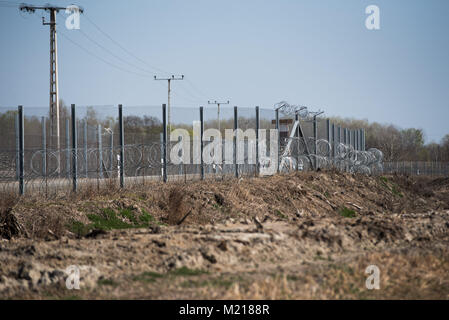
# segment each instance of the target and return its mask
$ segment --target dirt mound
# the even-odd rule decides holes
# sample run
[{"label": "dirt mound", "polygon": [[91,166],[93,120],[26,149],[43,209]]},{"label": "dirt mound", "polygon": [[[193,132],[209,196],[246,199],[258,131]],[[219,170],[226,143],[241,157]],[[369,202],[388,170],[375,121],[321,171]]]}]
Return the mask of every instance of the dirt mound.
[{"label": "dirt mound", "polygon": [[[300,173],[238,180],[154,183],[139,188],[125,189],[119,193],[107,192],[89,197],[77,195],[59,199],[23,198],[1,214],[0,267],[0,298],[83,298],[220,299],[373,298],[422,298],[445,299],[449,297],[449,236],[449,216],[446,180],[392,176],[372,177],[334,172]],[[365,267],[373,264],[380,267],[382,291],[368,291],[365,286]],[[80,266],[82,289],[75,292],[65,288],[67,266]]]},{"label": "dirt mound", "polygon": [[23,198],[6,213],[2,214],[3,227],[2,238],[27,235],[33,238],[58,238],[71,235],[82,236],[95,229],[129,228],[163,224],[177,225],[222,223],[230,219],[238,220],[257,217],[261,220],[266,219],[290,221],[303,217],[350,216],[354,217],[377,213],[395,213],[418,212],[443,209],[449,209],[449,197],[444,179],[418,179],[397,176],[379,177],[372,177],[335,172],[321,172],[319,173],[297,173],[267,177],[233,180],[217,181],[209,180],[184,183],[180,182],[172,182],[165,184],[157,182],[118,193],[97,194],[89,198],[74,196],[64,199],[33,199]]}]

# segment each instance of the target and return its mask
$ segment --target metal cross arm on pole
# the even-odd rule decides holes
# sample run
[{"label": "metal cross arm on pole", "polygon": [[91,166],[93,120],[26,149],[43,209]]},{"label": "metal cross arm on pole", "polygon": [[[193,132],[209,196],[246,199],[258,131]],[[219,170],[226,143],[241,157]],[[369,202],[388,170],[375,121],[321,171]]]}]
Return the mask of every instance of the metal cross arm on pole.
[{"label": "metal cross arm on pole", "polygon": [[226,105],[230,104],[230,101],[228,100],[225,102],[218,102],[216,99],[214,102],[210,101],[208,101],[208,104],[211,105],[217,105],[217,121],[218,129],[221,133],[220,128],[220,105]]}]

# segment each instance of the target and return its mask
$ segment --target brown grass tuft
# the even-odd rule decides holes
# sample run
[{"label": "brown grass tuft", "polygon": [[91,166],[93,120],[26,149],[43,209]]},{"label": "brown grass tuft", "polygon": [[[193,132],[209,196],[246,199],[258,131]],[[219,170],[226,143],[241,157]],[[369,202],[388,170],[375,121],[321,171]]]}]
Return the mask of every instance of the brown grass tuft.
[{"label": "brown grass tuft", "polygon": [[171,189],[169,194],[168,201],[168,206],[169,210],[168,215],[168,223],[171,225],[175,225],[179,223],[183,218],[187,212],[186,211],[186,207],[184,202],[185,192],[182,187],[176,186]]}]

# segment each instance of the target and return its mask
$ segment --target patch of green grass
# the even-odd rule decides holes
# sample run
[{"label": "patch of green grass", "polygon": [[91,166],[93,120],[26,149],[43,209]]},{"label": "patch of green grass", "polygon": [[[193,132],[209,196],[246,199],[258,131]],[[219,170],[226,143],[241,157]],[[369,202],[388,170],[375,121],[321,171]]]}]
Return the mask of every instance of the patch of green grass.
[{"label": "patch of green grass", "polygon": [[219,287],[228,288],[232,286],[233,282],[234,281],[224,279],[216,278],[212,279],[211,279],[199,281],[189,280],[182,283],[181,282],[181,287],[186,288],[194,288],[207,287],[205,286],[212,287]]},{"label": "patch of green grass", "polygon": [[324,194],[325,197],[328,198],[330,197],[330,195],[328,191],[325,191]]},{"label": "patch of green grass", "polygon": [[283,214],[280,210],[275,210],[275,215],[282,219],[287,219],[287,216]]},{"label": "patch of green grass", "polygon": [[391,192],[392,190],[392,193],[396,196],[398,196],[402,198],[403,196],[403,194],[399,191],[397,186],[394,183],[392,186]]},{"label": "patch of green grass", "polygon": [[144,272],[141,274],[134,277],[133,278],[134,281],[140,281],[148,283],[151,283],[156,281],[156,279],[164,277],[164,275],[159,273],[148,271],[149,272]]},{"label": "patch of green grass", "polygon": [[355,211],[347,208],[345,207],[344,207],[340,209],[339,214],[344,217],[350,218],[354,218],[356,215]]},{"label": "patch of green grass", "polygon": [[90,229],[88,225],[86,225],[81,222],[74,220],[73,220],[67,224],[67,229],[71,232],[75,234],[79,237],[81,237],[85,235],[89,232]]},{"label": "patch of green grass", "polygon": [[404,196],[402,192],[400,192],[399,188],[395,183],[391,182],[385,177],[381,176],[383,177],[380,177],[381,183],[384,187],[391,191],[393,195],[397,196],[402,198]]},{"label": "patch of green grass", "polygon": [[114,287],[118,285],[114,280],[110,279],[102,278],[103,279],[98,279],[97,284],[103,286],[112,286]]},{"label": "patch of green grass", "polygon": [[135,226],[120,219],[112,209],[107,208],[102,210],[102,213],[98,215],[96,214],[87,214],[87,218],[93,223],[90,224],[91,228],[96,229],[106,230],[119,229],[123,229],[132,228]]},{"label": "patch of green grass", "polygon": [[287,277],[286,277],[288,281],[298,281],[300,278],[298,276],[294,275],[287,275]]},{"label": "patch of green grass", "polygon": [[124,218],[128,219],[130,221],[135,225],[138,225],[138,222],[134,212],[130,209],[127,208],[125,209],[120,210],[119,214]]},{"label": "patch of green grass", "polygon": [[79,236],[85,236],[90,230],[95,229],[107,230],[118,229],[141,228],[147,227],[154,223],[161,225],[165,225],[158,221],[150,214],[144,210],[142,210],[142,214],[138,215],[130,209],[121,209],[118,214],[111,208],[106,208],[101,210],[101,214],[86,214],[87,217],[91,223],[87,224],[73,220],[67,226],[68,230]]},{"label": "patch of green grass", "polygon": [[134,282],[135,281],[140,281],[148,283],[156,282],[155,281],[160,278],[176,277],[180,276],[183,277],[198,276],[204,274],[208,274],[208,272],[203,270],[195,269],[190,269],[186,267],[182,267],[168,272],[164,274],[159,273],[150,271],[146,272],[143,272],[143,273],[133,277]]},{"label": "patch of green grass", "polygon": [[183,267],[170,271],[169,274],[175,276],[197,276],[203,274],[207,274],[208,272],[203,270],[197,269],[190,269],[184,266],[185,267]]},{"label": "patch of green grass", "polygon": [[142,223],[147,224],[148,224],[155,221],[155,218],[145,210],[143,209],[142,208],[142,213],[139,217],[139,219]]}]

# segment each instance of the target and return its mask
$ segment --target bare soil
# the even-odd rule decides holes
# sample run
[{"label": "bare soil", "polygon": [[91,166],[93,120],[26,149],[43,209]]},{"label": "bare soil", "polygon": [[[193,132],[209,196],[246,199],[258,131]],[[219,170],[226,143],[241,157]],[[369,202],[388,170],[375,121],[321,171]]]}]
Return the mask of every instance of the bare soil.
[{"label": "bare soil", "polygon": [[[123,190],[116,189],[113,185],[100,192],[91,191],[54,199],[2,197],[0,220],[0,298],[7,299],[392,299],[449,299],[449,178],[415,178],[399,176],[371,177],[330,171],[217,181],[154,183]],[[364,270],[370,265],[376,265],[380,271],[380,290],[368,290],[364,284],[368,276]],[[80,290],[68,290],[66,268],[71,265],[80,266]]]}]

